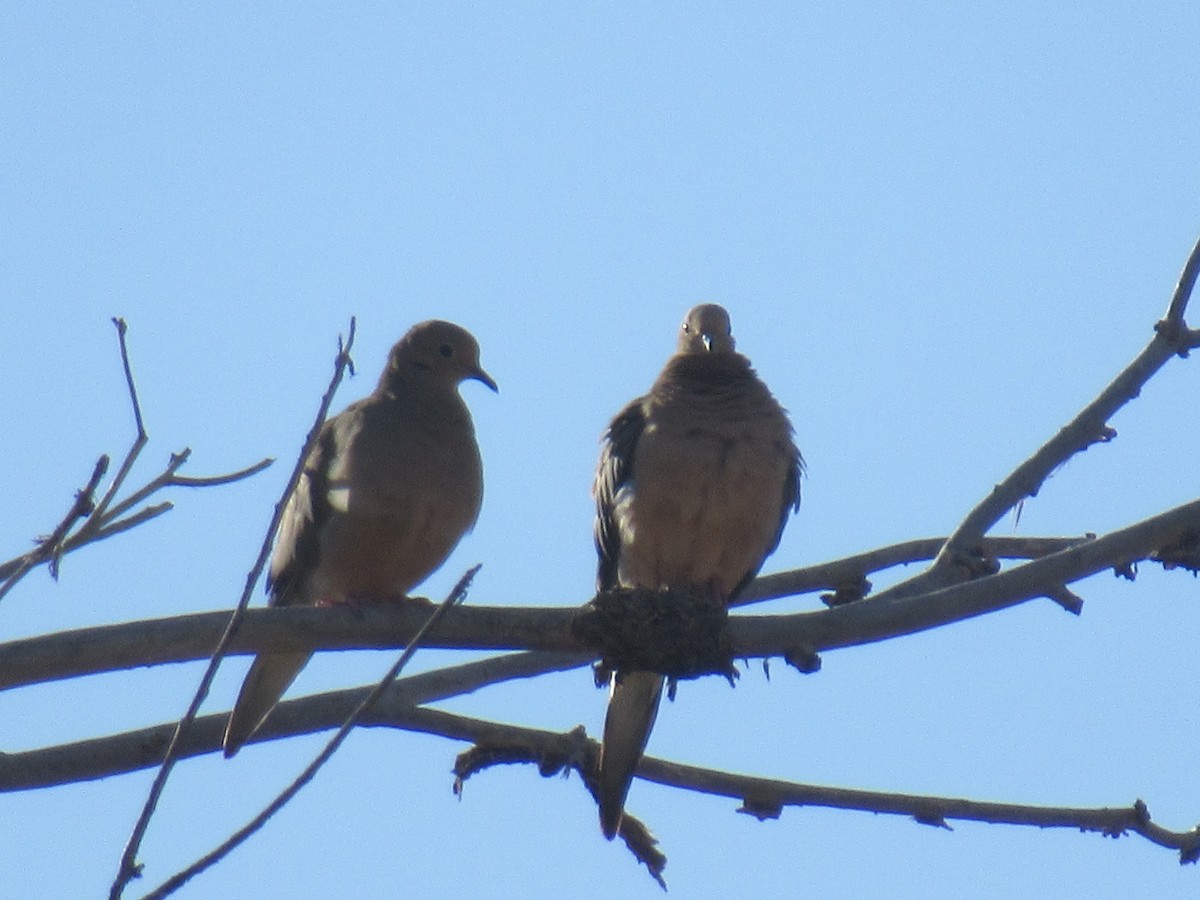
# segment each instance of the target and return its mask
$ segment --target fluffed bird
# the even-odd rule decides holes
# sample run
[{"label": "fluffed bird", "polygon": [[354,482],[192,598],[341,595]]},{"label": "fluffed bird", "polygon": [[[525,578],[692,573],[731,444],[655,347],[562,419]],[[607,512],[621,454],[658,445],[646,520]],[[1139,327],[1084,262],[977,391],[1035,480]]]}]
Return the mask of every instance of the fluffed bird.
[{"label": "fluffed bird", "polygon": [[[788,416],[742,354],[736,352],[728,313],[718,304],[703,304],[690,309],[681,326],[677,347],[648,393],[632,402],[613,419],[604,436],[592,493],[596,502],[595,541],[599,557],[597,589],[630,588],[701,591],[727,605],[750,582],[779,543],[788,515],[799,508],[803,463]],[[658,712],[664,681],[661,673],[620,670],[613,674],[598,767],[600,825],[610,840],[619,829],[627,794]]]},{"label": "fluffed bird", "polygon": [[[440,566],[479,516],[483,490],[482,464],[470,414],[457,389],[463,380],[474,379],[497,391],[496,383],[481,367],[478,343],[467,330],[446,321],[431,320],[415,325],[391,349],[386,366],[373,393],[325,421],[282,516],[268,575],[269,604],[275,606],[334,604],[387,599],[406,595]],[[254,734],[308,660],[309,652],[260,653],[251,665],[228,722],[223,744],[226,758],[232,756]]]}]

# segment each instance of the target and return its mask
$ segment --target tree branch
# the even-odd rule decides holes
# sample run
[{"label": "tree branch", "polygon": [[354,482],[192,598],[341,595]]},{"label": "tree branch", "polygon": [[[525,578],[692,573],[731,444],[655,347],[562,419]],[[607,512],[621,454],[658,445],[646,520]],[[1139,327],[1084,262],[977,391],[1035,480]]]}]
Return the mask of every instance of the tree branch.
[{"label": "tree branch", "polygon": [[1164,319],[1156,324],[1154,336],[1146,348],[1090,403],[1052,438],[994,487],[990,494],[974,507],[951,534],[930,569],[888,589],[887,596],[902,596],[968,580],[979,575],[977,545],[984,534],[1026,497],[1034,497],[1050,474],[1074,455],[1096,443],[1111,441],[1117,433],[1106,423],[1118,410],[1137,396],[1148,381],[1173,355],[1186,356],[1188,349],[1195,346],[1195,335],[1185,327],[1184,315],[1200,269],[1200,244],[1198,240],[1188,258]]},{"label": "tree branch", "polygon": [[[740,799],[740,811],[761,819],[778,817],[785,806],[810,806],[910,816],[920,823],[946,827],[947,819],[1042,827],[1067,827],[1114,836],[1133,832],[1160,846],[1180,851],[1180,862],[1195,862],[1200,844],[1200,830],[1172,831],[1154,823],[1141,800],[1128,807],[1061,807],[972,801],[965,799],[829,787],[736,774],[644,756],[637,776],[666,786]],[[362,725],[392,727],[470,742],[480,748],[469,766],[456,766],[460,781],[492,764],[521,762],[537,764],[542,775],[550,776],[569,766],[587,780],[596,746],[579,728],[563,733],[481,720],[414,705],[433,699],[436,673],[426,673],[397,681],[363,718]],[[174,726],[168,723],[147,729],[36,751],[0,756],[0,790],[14,790],[109,776],[155,765]],[[333,728],[364,694],[366,688],[285,702],[268,723],[274,738]],[[180,749],[181,758],[219,750],[225,715],[199,717]],[[505,658],[514,668],[513,677],[524,677],[520,670],[528,653]]]},{"label": "tree branch", "polygon": [[[1052,472],[1079,451],[1117,436],[1108,422],[1170,358],[1200,346],[1200,330],[1187,327],[1186,309],[1200,272],[1199,241],[1185,264],[1169,306],[1148,346],[1081,412],[981,500],[947,538],[905,542],[810,568],[761,577],[739,602],[750,603],[824,589],[828,609],[782,615],[732,616],[725,635],[735,657],[781,656],[805,672],[820,667],[818,652],[919,632],[1044,597],[1077,614],[1083,601],[1068,585],[1108,568],[1132,578],[1138,561],[1147,559],[1196,571],[1200,564],[1200,499],[1099,537],[1021,539],[984,536],[1010,509],[1036,494]],[[382,605],[361,609],[246,609],[269,553],[272,537],[345,368],[355,331],[352,319],[349,342],[339,348],[334,376],[233,614],[222,612],[75,631],[0,644],[0,689],[134,666],[210,658],[192,703],[179,724],[0,756],[0,791],[25,790],[160,765],[149,796],[127,844],[109,896],[115,899],[140,871],[135,856],[174,761],[218,748],[227,714],[195,718],[222,657],[228,653],[409,646],[390,679],[413,649],[428,609]],[[597,656],[572,630],[577,608],[475,607],[450,611],[421,645],[441,648],[531,651],[441,669],[377,687],[364,703],[368,689],[335,692],[282,703],[255,740],[269,740],[334,727],[356,707],[364,723],[394,727],[475,742],[476,752],[460,769],[460,780],[496,762],[537,762],[544,774],[570,766],[591,785],[595,746],[581,729],[561,734],[461,717],[418,705],[476,690],[489,683],[577,667]],[[638,776],[676,787],[742,799],[742,811],[760,818],[776,817],[786,805],[815,805],[904,815],[943,828],[949,819],[1084,829],[1111,835],[1137,833],[1193,862],[1200,853],[1200,829],[1176,833],[1153,823],[1142,801],[1122,808],[1057,808],[822,787],[746,776],[644,758]],[[121,501],[116,498],[148,439],[129,360],[124,320],[114,319],[138,435],[100,501],[93,498],[109,462],[103,456],[64,520],[30,552],[0,566],[0,597],[35,566],[48,561],[53,575],[64,553],[133,527],[172,508],[168,502],[133,510],[163,487],[200,487],[224,484],[262,470],[270,460],[231,474],[197,479],[176,474],[191,452],[173,454],[163,472]],[[648,831],[630,816],[625,841],[659,882],[665,861]],[[896,565],[933,560],[924,571],[872,596],[867,575]],[[346,724],[315,764],[332,754],[350,727]],[[1026,560],[1000,571],[999,558]],[[150,896],[173,891],[174,879]]]},{"label": "tree branch", "polygon": [[64,518],[49,535],[38,539],[35,549],[0,566],[0,576],[4,581],[0,588],[0,599],[10,591],[30,569],[45,561],[49,561],[52,578],[57,578],[59,561],[64,552],[64,540],[71,529],[79,519],[91,513],[95,507],[94,495],[99,482],[107,471],[110,461],[108,455],[102,455],[98,460],[85,487],[77,491],[72,506]]},{"label": "tree branch", "polygon": [[[171,722],[119,734],[26,751],[0,753],[0,793],[39,789],[124,774],[160,764],[177,723]],[[386,724],[401,711],[420,705],[466,694],[489,685],[577,668],[581,663],[576,654],[516,653],[430,671],[397,680],[362,718],[362,725]],[[282,701],[248,743],[276,740],[337,728],[363,700],[371,689],[370,685]],[[198,717],[178,748],[180,760],[220,750],[228,712]]]},{"label": "tree branch", "polygon": [[[145,802],[122,854],[117,873],[110,889],[109,900],[119,900],[129,882],[140,875],[141,866],[136,861],[136,855],[176,758],[177,749],[206,697],[219,665],[248,605],[252,592],[264,568],[287,501],[299,481],[306,458],[314,445],[337,388],[347,368],[353,371],[350,350],[355,336],[355,321],[352,317],[346,342],[339,336],[338,351],[330,384],[319,406],[318,413],[280,500],[277,504],[256,560],[248,576],[241,596],[211,654],[210,660],[192,700],[171,737]],[[173,457],[165,475],[173,479],[175,469],[185,460],[190,450]],[[124,350],[123,322],[119,326]],[[134,384],[130,378],[131,393]]]},{"label": "tree branch", "polygon": [[1196,332],[1189,333],[1185,320],[1186,307],[1193,293],[1197,278],[1200,273],[1200,240],[1198,240],[1184,266],[1164,319],[1155,327],[1161,332],[1165,332],[1166,339],[1180,344],[1179,355],[1186,356],[1188,349],[1195,347]]},{"label": "tree branch", "polygon": [[[734,657],[792,656],[866,643],[925,630],[991,612],[1041,596],[1100,571],[1147,559],[1200,527],[1200,499],[1093,540],[1068,540],[1064,549],[984,578],[921,595],[889,599],[882,594],[831,609],[782,615],[731,615],[728,626]],[[206,658],[228,620],[228,613],[216,612],[68,631],[0,644],[0,689],[122,669]],[[370,604],[357,611],[335,608],[276,608],[247,610],[243,625],[229,643],[229,653],[306,650],[392,649],[404,646],[421,624],[421,610],[408,605]],[[536,650],[573,653],[583,662],[596,654],[571,633],[576,607],[527,608],[474,606],[452,610],[427,639],[426,647],[469,650]],[[767,578],[802,582],[808,577],[800,571]]]},{"label": "tree branch", "polygon": [[[830,605],[861,599],[869,593],[871,587],[866,575],[897,566],[934,559],[948,538],[932,537],[898,543],[830,562],[770,575],[760,576],[745,589],[733,605],[737,606],[821,590],[831,590],[835,593],[821,598]],[[1013,536],[985,537],[980,542],[979,555],[1001,559],[1033,559],[1076,546],[1096,537],[1093,533],[1077,537],[1025,537]]]},{"label": "tree branch", "polygon": [[171,456],[165,470],[145,485],[114,505],[116,497],[148,440],[126,343],[127,325],[123,319],[113,318],[113,322],[117,329],[121,358],[137,433],[113,480],[99,501],[95,501],[95,492],[110,463],[109,455],[100,456],[86,487],[77,492],[75,502],[68,514],[49,536],[39,538],[33,550],[0,565],[0,598],[10,591],[28,572],[42,563],[48,563],[52,577],[57,578],[61,557],[81,547],[125,531],[171,509],[173,504],[166,502],[147,507],[125,518],[120,517],[162,488],[175,486],[201,487],[223,485],[251,476],[271,465],[273,460],[268,458],[238,472],[206,477],[185,477],[176,475],[176,470],[185,463],[190,455],[189,448]]},{"label": "tree branch", "polygon": [[[1179,850],[1181,863],[1194,863],[1200,853],[1200,826],[1186,831],[1171,831],[1153,822],[1145,804],[1139,800],[1128,807],[1064,807],[972,801],[965,799],[829,787],[731,773],[644,756],[637,769],[638,777],[665,786],[742,800],[738,811],[762,819],[778,818],[784,806],[813,806],[885,814],[910,816],[920,823],[948,828],[946,820],[974,821],[995,824],[1075,828],[1114,837],[1133,832],[1162,847]],[[502,746],[505,752],[499,762],[535,762],[544,776],[555,774],[568,764],[586,780],[590,775],[590,755],[571,748],[578,744],[578,730],[563,734],[475,720],[435,710],[414,708],[396,727],[475,742],[479,747]],[[557,768],[547,765],[547,760],[560,761]],[[597,751],[596,743],[589,740],[591,754]]]},{"label": "tree branch", "polygon": [[444,601],[436,607],[387,673],[352,710],[323,749],[290,784],[255,817],[208,854],[174,875],[157,888],[145,895],[144,900],[158,900],[173,893],[193,877],[220,861],[262,827],[314,778],[316,774],[338,749],[352,730],[392,684],[415,653],[424,637],[448,609],[462,600],[481,565],[476,564],[460,578]]}]

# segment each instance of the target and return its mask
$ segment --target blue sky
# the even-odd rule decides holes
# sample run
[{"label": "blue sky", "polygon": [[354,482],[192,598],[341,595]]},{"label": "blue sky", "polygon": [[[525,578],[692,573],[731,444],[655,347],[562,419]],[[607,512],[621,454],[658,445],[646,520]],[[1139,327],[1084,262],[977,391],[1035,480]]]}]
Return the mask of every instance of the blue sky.
[{"label": "blue sky", "polygon": [[[0,296],[5,297],[0,392],[7,421],[0,556],[15,555],[56,522],[100,452],[122,453],[133,435],[110,316],[125,316],[151,442],[135,479],[190,445],[190,475],[231,470],[271,454],[282,463],[250,483],[172,496],[179,508],[149,526],[66,559],[58,585],[40,570],[0,603],[0,638],[232,606],[326,381],[338,332],[357,314],[359,377],[345,384],[337,405],[370,391],[389,345],[416,320],[448,317],[475,332],[501,395],[466,384],[485,459],[487,494],[477,529],[421,591],[440,597],[471,562],[483,562],[472,603],[576,605],[590,595],[594,574],[588,490],[601,428],[658,373],[685,309],[704,300],[728,306],[741,347],[792,414],[810,468],[804,502],[767,571],[809,564],[911,537],[943,534],[1012,467],[1053,433],[1147,342],[1200,227],[1199,16],[1190,4],[609,4],[589,10],[523,2],[509,5],[25,5],[9,9],[0,38]],[[1077,587],[1087,604],[1077,620],[1046,601],[901,641],[828,654],[818,676],[748,670],[735,691],[717,679],[685,685],[659,718],[650,752],[684,761],[815,783],[1064,805],[1126,805],[1140,796],[1169,828],[1200,822],[1196,580],[1147,568],[1132,586],[1103,574]],[[401,733],[361,731],[276,822],[179,896],[570,895],[657,897],[661,892],[620,846],[603,841],[582,787],[517,768],[483,774],[455,801],[448,769],[461,744]],[[763,824],[733,814],[734,804],[635,783],[629,805],[661,838],[674,897],[782,892],[824,897],[1194,896],[1200,873],[1144,841],[961,824],[951,833],[892,818],[804,809]],[[1114,528],[1196,497],[1197,362],[1176,360],[1113,423],[1121,437],[1070,461],[1001,533],[1073,534]],[[148,773],[0,799],[0,871],[21,896],[97,896],[106,890],[151,778]],[[322,744],[314,737],[179,766],[142,850],[149,888],[206,850],[258,809]],[[201,669],[190,664],[0,694],[1,750],[17,750],[170,720],[184,709]],[[485,692],[448,708],[541,727],[599,729],[605,698],[583,670]],[[295,692],[365,683],[387,670],[392,654],[336,655],[312,663]],[[206,709],[228,709],[245,664],[225,665]],[[427,652],[421,667],[459,658]]]}]

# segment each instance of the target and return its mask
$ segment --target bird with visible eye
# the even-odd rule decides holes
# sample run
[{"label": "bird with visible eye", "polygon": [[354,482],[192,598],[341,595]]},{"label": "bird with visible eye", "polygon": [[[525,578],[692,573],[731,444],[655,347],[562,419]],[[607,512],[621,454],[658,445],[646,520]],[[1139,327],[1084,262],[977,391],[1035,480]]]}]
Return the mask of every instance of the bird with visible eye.
[{"label": "bird with visible eye", "polygon": [[[802,460],[786,413],[735,346],[727,311],[714,303],[690,309],[680,329],[677,348],[646,395],[633,401],[613,419],[606,432],[593,487],[596,504],[595,541],[599,558],[597,586],[602,591],[620,588],[674,589],[729,604],[755,575],[766,558],[777,547],[789,514],[799,506]],[[619,829],[626,796],[657,714],[665,678],[654,671],[618,671],[613,675],[598,765],[598,797],[602,832],[611,840]]]},{"label": "bird with visible eye", "polygon": [[[496,384],[480,365],[478,344],[470,333],[456,324],[434,320],[415,325],[390,351],[387,365],[373,393],[325,421],[281,518],[268,578],[270,606],[331,605],[401,599],[440,566],[477,519],[483,498],[482,464],[470,414],[457,389],[463,380],[478,380],[496,392]],[[231,757],[258,729],[311,656],[309,652],[261,653],[251,665],[228,722],[224,740],[224,754]]]}]

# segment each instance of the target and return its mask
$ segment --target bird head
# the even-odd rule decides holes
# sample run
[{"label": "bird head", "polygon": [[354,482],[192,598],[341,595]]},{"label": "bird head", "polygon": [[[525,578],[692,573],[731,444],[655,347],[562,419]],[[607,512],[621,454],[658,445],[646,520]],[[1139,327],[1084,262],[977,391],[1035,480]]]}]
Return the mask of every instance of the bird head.
[{"label": "bird head", "polygon": [[481,367],[479,346],[474,337],[460,326],[442,320],[431,320],[414,325],[391,350],[387,367],[381,380],[381,386],[413,380],[438,381],[452,387],[467,379],[479,381],[498,393],[498,388],[492,377]]},{"label": "bird head", "polygon": [[730,319],[728,313],[722,306],[710,303],[698,305],[689,310],[680,328],[678,344],[678,351],[682,353],[733,353],[735,348],[735,342],[732,336]]}]

